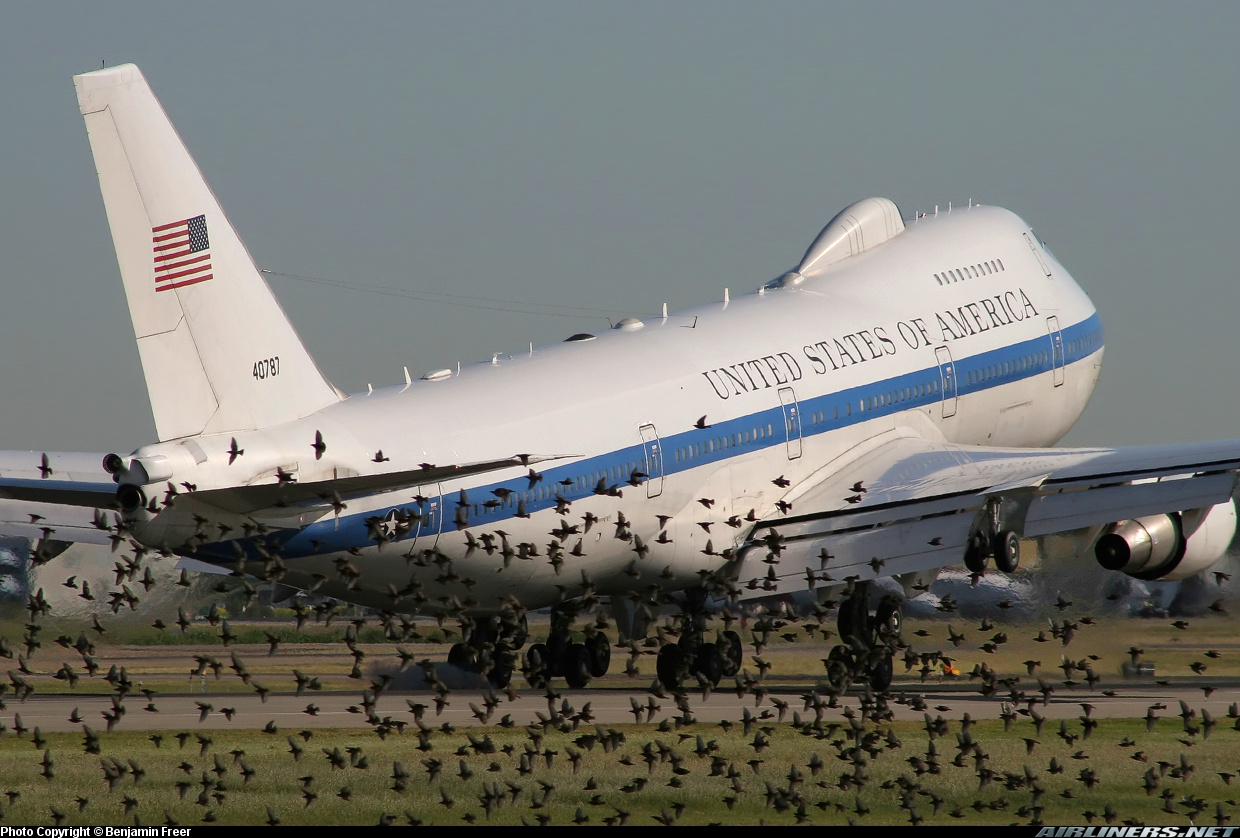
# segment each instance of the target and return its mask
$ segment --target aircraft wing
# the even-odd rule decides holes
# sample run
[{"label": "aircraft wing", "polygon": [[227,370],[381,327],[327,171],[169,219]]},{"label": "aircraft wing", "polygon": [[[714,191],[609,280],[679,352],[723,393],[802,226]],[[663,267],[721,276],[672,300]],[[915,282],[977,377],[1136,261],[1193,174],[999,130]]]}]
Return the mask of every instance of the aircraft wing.
[{"label": "aircraft wing", "polygon": [[782,512],[759,523],[740,552],[739,584],[743,598],[791,593],[854,577],[861,580],[927,571],[962,562],[971,533],[997,516],[1003,528],[1026,538],[1097,526],[1155,514],[1207,509],[1232,498],[1240,468],[1240,441],[1098,449],[1005,449],[953,445],[926,439],[908,430],[899,429],[878,436],[848,452],[790,491]]},{"label": "aircraft wing", "polygon": [[413,470],[347,477],[318,481],[276,483],[197,491],[191,495],[203,503],[236,513],[253,514],[266,510],[298,505],[321,505],[337,498],[343,500],[426,485],[520,466],[524,467],[570,455],[554,456],[516,455],[508,458],[440,466],[428,464]]},{"label": "aircraft wing", "polygon": [[[22,451],[0,451],[0,535],[8,535],[96,543],[110,543],[109,533],[97,523],[114,524],[117,485],[102,467],[103,454],[42,453]],[[327,507],[336,502],[516,467],[525,467],[570,455],[540,456],[522,454],[499,459],[447,465],[424,464],[417,469],[303,482],[294,480],[180,493],[201,503],[233,513],[258,516],[289,507]]]}]

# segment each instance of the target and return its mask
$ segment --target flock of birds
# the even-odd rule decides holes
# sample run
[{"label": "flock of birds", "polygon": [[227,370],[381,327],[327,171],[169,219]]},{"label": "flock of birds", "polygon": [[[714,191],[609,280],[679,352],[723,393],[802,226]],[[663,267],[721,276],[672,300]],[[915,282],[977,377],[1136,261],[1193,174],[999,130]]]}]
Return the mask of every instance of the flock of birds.
[{"label": "flock of birds", "polygon": [[[1144,821],[1094,794],[1104,782],[1093,745],[1127,754],[1140,785],[1172,822],[1227,824],[1239,802],[1228,795],[1238,769],[1217,772],[1219,800],[1179,791],[1197,771],[1194,756],[1223,720],[1181,701],[1178,759],[1156,759],[1137,737],[1105,742],[1109,722],[1095,718],[1088,700],[1076,720],[1050,724],[1040,708],[1067,689],[1103,687],[1094,656],[1070,659],[1065,651],[1091,616],[1062,616],[1073,604],[1062,597],[1053,605],[1061,613],[1033,640],[1060,646],[1062,678],[1039,660],[1025,660],[1027,679],[1002,674],[982,662],[960,677],[1003,708],[1001,736],[970,717],[948,718],[949,705],[928,705],[917,680],[909,677],[880,692],[860,682],[847,694],[822,678],[795,699],[768,680],[767,646],[777,639],[795,643],[833,637],[834,603],[824,602],[803,615],[783,611],[742,618],[727,610],[714,617],[726,631],[739,621],[754,651],[728,688],[754,703],[735,720],[708,724],[695,718],[694,695],[709,696],[713,685],[702,680],[671,693],[655,680],[642,700],[631,698],[634,728],[597,723],[586,693],[484,689],[461,696],[441,678],[441,664],[406,647],[424,639],[414,618],[392,611],[345,621],[334,602],[295,606],[298,631],[309,621],[344,624],[343,645],[352,660],[349,678],[366,683],[353,710],[375,739],[343,748],[308,729],[291,734],[272,721],[248,728],[259,742],[281,741],[287,763],[296,767],[301,804],[294,812],[267,805],[263,820],[270,825],[296,821],[331,797],[353,806],[389,790],[407,803],[376,818],[381,825],[488,821],[501,812],[518,812],[525,824],[629,824],[643,794],[658,800],[654,821],[668,826],[688,819],[727,823],[730,814],[758,804],[771,823],[865,822],[882,799],[914,826],[942,813],[962,822],[1003,818],[1020,824],[1041,825],[1049,794],[1065,800],[1089,798],[1082,820],[1135,825]],[[80,750],[97,761],[97,786],[77,785],[73,801],[51,804],[45,818],[56,825],[142,817],[142,790],[152,785],[150,756],[177,753],[176,803],[163,809],[164,824],[215,823],[261,780],[241,744],[223,753],[205,730],[151,734],[146,756],[109,754],[109,738],[125,729],[124,716],[134,708],[157,714],[159,694],[99,657],[105,626],[96,614],[88,628],[47,641],[43,621],[55,619],[42,588],[29,596],[21,641],[0,637],[0,656],[14,662],[0,686],[0,704],[28,699],[47,676],[77,690],[84,678],[106,682],[110,703],[98,722],[73,712],[69,720],[81,726]],[[159,584],[193,585],[184,570],[175,582],[153,574],[148,552],[102,515],[96,525],[115,531],[115,579],[106,592],[72,576],[62,583],[105,614],[137,610],[143,595]],[[205,616],[223,649],[194,652],[192,674],[237,679],[265,701],[273,691],[307,695],[323,690],[321,677],[293,668],[287,683],[260,682],[244,659],[228,616],[213,605]],[[926,680],[952,667],[968,638],[949,624],[946,639],[953,649],[923,650],[932,637],[926,628],[893,640],[905,672]],[[42,758],[30,767],[31,777],[53,782],[63,760],[40,729],[28,730],[15,708],[8,732],[30,742]],[[686,624],[670,617],[654,624],[651,638],[627,640],[627,675],[642,678],[642,659],[677,637]],[[397,672],[415,666],[428,687],[407,700],[408,713],[379,714],[378,698],[393,690]],[[598,599],[565,585],[562,592],[581,630],[610,628]],[[362,630],[375,622],[400,663],[366,670]],[[924,714],[920,742],[902,741],[893,709],[901,704]],[[466,701],[479,727],[458,729],[435,719],[453,701]],[[508,701],[539,701],[547,702],[535,724],[519,725],[503,709]],[[1007,628],[982,619],[978,652],[992,654],[1009,641]],[[248,534],[274,582],[282,565],[276,548],[257,530]],[[255,583],[238,572],[217,582],[212,592],[257,598]],[[463,637],[473,626],[462,604],[445,601],[435,617],[441,629],[454,619]],[[654,585],[637,598],[652,615],[667,602]],[[218,712],[231,721],[236,709],[199,701],[199,722]],[[1144,720],[1147,732],[1158,730],[1165,706],[1151,705]],[[597,775],[617,766],[630,778],[606,788]],[[1240,732],[1240,707],[1232,703],[1225,727]],[[195,620],[181,607],[174,626],[184,633]],[[51,559],[40,541],[30,555],[36,567]],[[805,760],[772,759],[773,754],[809,749]],[[959,789],[976,783],[973,803],[962,802]],[[71,658],[55,664],[48,653],[54,644]],[[267,631],[268,654],[278,650],[281,636]],[[390,771],[371,754],[377,748],[390,756]],[[615,537],[634,538],[622,516]],[[509,618],[523,614],[519,601],[507,603]],[[452,572],[436,555],[417,558]],[[1190,670],[1201,675],[1210,664],[1194,660]],[[154,628],[171,633],[175,627],[156,619]],[[303,712],[312,717],[320,708],[309,700]],[[1129,649],[1134,668],[1144,652]],[[316,433],[316,457],[327,446]],[[9,790],[10,809],[22,794]],[[354,777],[336,788],[336,776]],[[245,453],[233,443],[232,459]],[[952,612],[950,597],[938,607]],[[778,539],[769,547],[778,561]]]},{"label": "flock of birds", "polygon": [[[1097,688],[1096,660],[1061,657],[1062,676],[1049,677],[1038,659],[1023,662],[1032,681],[1000,676],[983,663],[964,676],[983,694],[1003,703],[1003,732],[982,736],[968,713],[952,719],[948,705],[929,706],[915,681],[882,693],[855,687],[852,701],[821,683],[794,698],[768,681],[767,644],[830,635],[828,609],[806,616],[770,614],[746,622],[754,653],[732,688],[754,701],[736,720],[709,724],[695,719],[694,692],[709,693],[709,684],[669,695],[656,682],[643,700],[630,698],[634,728],[597,723],[587,693],[542,692],[546,709],[535,724],[518,726],[504,709],[511,701],[541,699],[514,689],[455,692],[446,685],[435,662],[405,648],[414,622],[386,614],[379,622],[394,641],[401,668],[417,667],[430,689],[405,699],[408,713],[378,715],[376,701],[391,688],[392,674],[373,675],[354,709],[376,737],[342,746],[327,733],[283,730],[270,720],[249,738],[279,743],[296,775],[301,804],[290,810],[266,804],[261,819],[269,825],[304,822],[333,799],[346,808],[389,790],[406,799],[406,806],[377,814],[378,824],[484,823],[510,813],[529,824],[633,824],[643,794],[658,800],[652,821],[667,824],[700,820],[704,808],[710,821],[727,823],[731,814],[758,805],[769,823],[848,822],[863,825],[884,799],[914,825],[941,814],[964,823],[1000,817],[1039,826],[1048,796],[1087,798],[1079,817],[1108,824],[1146,822],[1124,814],[1123,800],[1099,801],[1095,791],[1108,786],[1094,746],[1127,754],[1145,792],[1172,823],[1230,823],[1235,769],[1217,772],[1217,801],[1182,791],[1196,771],[1194,753],[1222,728],[1240,731],[1240,709],[1233,703],[1225,721],[1181,702],[1179,718],[1153,704],[1142,723],[1148,732],[1174,724],[1179,733],[1180,756],[1158,755],[1127,728],[1118,743],[1105,738],[1112,721],[1096,719],[1087,700],[1077,720],[1049,722],[1040,708],[1057,693],[1082,683]],[[75,637],[60,635],[54,645],[77,654],[81,664],[34,665],[45,645],[40,621],[50,614],[46,599],[36,592],[28,600],[29,619],[19,645],[5,641],[0,653],[17,662],[0,690],[11,703],[31,696],[41,675],[76,685],[81,677],[98,677],[110,687],[111,705],[96,723],[73,712],[82,731],[80,750],[99,762],[94,785],[75,786],[72,804],[50,804],[47,823],[141,822],[144,792],[171,750],[177,757],[174,804],[164,795],[162,824],[217,823],[259,782],[245,751],[271,748],[236,743],[212,730],[153,733],[146,753],[114,754],[107,740],[131,709],[158,713],[158,696],[123,669],[98,662],[97,637],[108,629],[98,621]],[[195,652],[193,672],[238,679],[264,697],[271,689],[309,696],[323,687],[316,675],[293,669],[289,684],[261,685],[236,649],[226,653]],[[8,732],[34,746],[28,778],[52,783],[66,758],[56,753],[47,735],[23,725],[18,706]],[[926,679],[956,655],[909,646],[902,653],[905,670]],[[353,677],[366,680],[359,667],[367,652],[357,640],[367,620],[346,621],[344,646],[354,658]],[[467,702],[479,728],[455,727],[435,719],[453,701]],[[924,713],[921,745],[892,720],[899,704]],[[1056,621],[1048,639],[1065,650],[1085,617]],[[226,618],[214,610],[207,615],[224,648],[235,643]],[[236,712],[217,699],[198,701],[199,719]],[[770,758],[798,738],[811,752],[800,761]],[[608,788],[597,779],[607,764],[631,772]],[[1004,632],[985,619],[977,627],[991,642],[1005,643]],[[945,786],[976,783],[972,802],[963,802]],[[299,616],[329,622],[337,609],[327,604]],[[950,624],[947,639],[957,650],[969,641]],[[660,624],[655,634],[673,638],[677,623]],[[374,751],[382,742],[390,763],[378,764]],[[277,651],[280,637],[269,632],[269,652]],[[927,629],[918,629],[915,644],[930,640]],[[1144,652],[1135,646],[1128,651],[1135,665]],[[634,643],[637,658],[653,650]],[[10,790],[10,809],[21,794]]]}]

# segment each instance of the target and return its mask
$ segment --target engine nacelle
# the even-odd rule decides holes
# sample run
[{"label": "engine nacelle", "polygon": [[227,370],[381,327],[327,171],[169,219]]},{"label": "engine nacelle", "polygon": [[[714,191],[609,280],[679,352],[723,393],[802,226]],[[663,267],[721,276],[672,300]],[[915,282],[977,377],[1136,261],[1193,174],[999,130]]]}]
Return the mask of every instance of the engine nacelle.
[{"label": "engine nacelle", "polygon": [[1211,567],[1224,555],[1236,532],[1236,510],[1233,502],[1229,501],[1210,508],[1182,513],[1158,515],[1118,522],[1099,538],[1095,546],[1095,557],[1104,568],[1121,572],[1144,581],[1176,581],[1185,579]]}]

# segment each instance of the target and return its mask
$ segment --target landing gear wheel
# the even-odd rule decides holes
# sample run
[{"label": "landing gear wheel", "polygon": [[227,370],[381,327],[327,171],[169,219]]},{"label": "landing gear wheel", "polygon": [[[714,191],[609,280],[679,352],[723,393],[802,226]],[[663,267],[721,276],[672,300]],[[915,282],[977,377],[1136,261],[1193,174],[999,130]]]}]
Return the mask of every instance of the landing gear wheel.
[{"label": "landing gear wheel", "polygon": [[826,670],[828,685],[841,692],[846,691],[851,684],[853,667],[852,654],[843,646],[834,646],[826,661]]},{"label": "landing gear wheel", "polygon": [[536,689],[541,689],[547,686],[549,677],[550,659],[550,653],[548,647],[540,642],[530,646],[525,655],[525,664],[524,671],[526,679],[530,686]]},{"label": "landing gear wheel", "polygon": [[504,689],[510,684],[514,670],[511,653],[502,655],[497,655],[496,660],[486,676],[489,683],[497,689]]},{"label": "landing gear wheel", "polygon": [[1019,539],[1016,533],[1012,531],[1005,531],[998,534],[994,540],[995,565],[998,570],[1009,574],[1014,572],[1019,568],[1020,560],[1020,548]]},{"label": "landing gear wheel", "polygon": [[964,564],[971,573],[984,573],[988,564],[987,547],[985,537],[980,532],[971,534],[964,558]]},{"label": "landing gear wheel", "polygon": [[514,649],[520,649],[524,646],[528,639],[528,623],[526,615],[522,614],[517,621],[517,626],[511,638],[511,644]]},{"label": "landing gear wheel", "polygon": [[593,677],[602,677],[608,673],[611,657],[611,643],[605,634],[598,632],[587,638],[584,644],[588,652],[589,658],[589,674]]},{"label": "landing gear wheel", "polygon": [[900,603],[890,599],[885,599],[879,604],[876,614],[875,623],[880,642],[889,638],[899,638],[903,621]]},{"label": "landing gear wheel", "polygon": [[892,682],[894,672],[893,657],[889,651],[884,650],[873,663],[869,677],[871,686],[876,690],[881,692],[889,688]]},{"label": "landing gear wheel", "polygon": [[703,643],[697,648],[694,658],[694,673],[713,687],[718,685],[723,675],[723,659],[717,644]]},{"label": "landing gear wheel", "polygon": [[667,644],[660,648],[656,661],[656,673],[659,680],[668,691],[679,691],[687,671],[685,651],[675,644]]},{"label": "landing gear wheel", "polygon": [[851,597],[842,602],[838,608],[837,621],[837,627],[841,640],[845,643],[850,643],[855,639],[854,624],[855,626],[854,610],[856,607]]},{"label": "landing gear wheel", "polygon": [[743,659],[743,646],[740,637],[737,632],[729,630],[721,633],[720,637],[716,644],[721,654],[722,662],[722,676],[727,677],[735,676],[740,670]]},{"label": "landing gear wheel", "polygon": [[590,653],[584,644],[574,643],[568,647],[564,663],[564,675],[570,688],[577,689],[584,688],[591,679],[590,668],[591,658]]},{"label": "landing gear wheel", "polygon": [[473,655],[467,645],[463,643],[456,643],[451,646],[448,654],[447,661],[449,664],[457,668],[468,669],[472,661]]}]

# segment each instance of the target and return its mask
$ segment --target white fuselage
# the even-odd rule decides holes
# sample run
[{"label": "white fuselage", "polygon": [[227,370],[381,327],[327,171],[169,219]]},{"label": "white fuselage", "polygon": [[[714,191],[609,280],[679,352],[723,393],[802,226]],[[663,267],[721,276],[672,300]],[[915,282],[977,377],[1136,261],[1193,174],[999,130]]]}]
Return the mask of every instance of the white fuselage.
[{"label": "white fuselage", "polygon": [[[399,611],[416,607],[406,588],[412,576],[425,609],[448,596],[485,611],[511,596],[533,609],[589,588],[602,595],[648,588],[681,589],[700,584],[702,571],[720,568],[758,520],[862,441],[903,424],[928,437],[964,444],[1031,447],[1052,445],[1081,414],[1095,386],[1102,357],[1102,331],[1092,303],[1017,216],[995,207],[975,207],[918,219],[890,241],[785,288],[771,289],[612,329],[591,339],[570,341],[462,369],[458,374],[353,396],[304,419],[251,433],[195,438],[192,458],[174,440],[139,451],[168,455],[177,480],[191,480],[201,489],[235,484],[238,466],[225,465],[234,435],[256,483],[278,466],[304,482],[337,476],[417,469],[419,463],[469,463],[524,454],[557,457],[536,465],[542,478],[535,483],[519,468],[348,501],[346,508],[281,537],[288,584],[306,585],[319,573],[322,592]],[[419,511],[422,519],[403,538],[379,547],[366,520],[395,509]],[[153,545],[166,544],[158,517],[136,534]],[[432,548],[452,561],[435,563],[402,558]],[[361,572],[350,591],[339,569],[344,562]],[[318,431],[328,446],[318,460],[310,444]],[[233,553],[224,543],[199,550],[198,559],[217,545],[222,562]],[[557,493],[572,506],[557,514]]]}]

